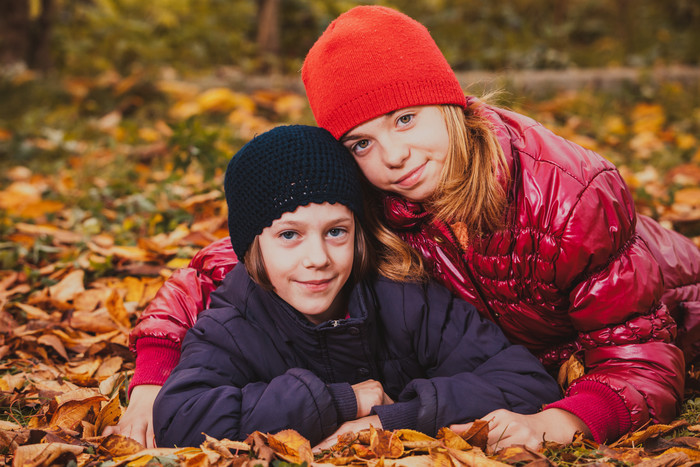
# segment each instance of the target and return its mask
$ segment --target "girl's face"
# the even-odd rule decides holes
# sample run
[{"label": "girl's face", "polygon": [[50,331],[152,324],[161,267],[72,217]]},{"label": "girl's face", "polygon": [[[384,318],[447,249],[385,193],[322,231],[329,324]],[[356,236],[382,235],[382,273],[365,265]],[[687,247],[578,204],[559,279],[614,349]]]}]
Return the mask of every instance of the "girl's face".
[{"label": "girl's face", "polygon": [[421,202],[429,198],[435,191],[448,153],[449,141],[447,126],[439,106],[418,106],[401,109],[370,120],[354,128],[341,138],[341,142],[350,150],[363,173],[372,184],[380,189],[396,193],[412,201]]},{"label": "girl's face", "polygon": [[353,264],[355,227],[353,214],[345,205],[326,203],[320,204],[311,204],[297,208],[294,212],[287,212],[259,234],[259,243],[266,272],[277,295],[316,324],[332,319],[338,319],[345,316],[344,301],[341,292],[351,273]]}]

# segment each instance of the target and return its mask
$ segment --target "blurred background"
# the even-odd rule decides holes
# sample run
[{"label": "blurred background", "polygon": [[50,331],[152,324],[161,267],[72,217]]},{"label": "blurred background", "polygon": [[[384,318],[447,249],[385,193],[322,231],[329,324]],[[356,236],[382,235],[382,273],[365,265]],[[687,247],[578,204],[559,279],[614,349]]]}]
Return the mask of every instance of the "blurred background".
[{"label": "blurred background", "polygon": [[[499,91],[492,101],[535,118],[559,134],[599,152],[617,164],[635,194],[637,209],[694,238],[700,235],[700,0],[406,0],[363,2],[335,0],[1,0],[0,5],[0,268],[35,272],[57,258],[80,263],[93,277],[112,273],[123,265],[118,256],[85,247],[97,236],[108,245],[137,245],[154,236],[197,230],[198,236],[158,241],[174,248],[155,252],[157,261],[181,265],[202,245],[225,234],[222,174],[229,157],[250,138],[276,125],[290,123],[314,124],[298,74],[306,52],[328,24],[339,14],[358,4],[377,4],[397,8],[427,25],[469,94]],[[80,240],[72,251],[56,250],[56,234],[25,225],[47,225],[67,231]]]},{"label": "blurred background", "polygon": [[3,0],[0,4],[1,61],[4,65],[22,63],[32,69],[86,75],[112,70],[126,74],[138,67],[170,66],[184,73],[220,65],[234,66],[244,73],[271,72],[296,73],[307,50],[332,19],[354,5],[372,3],[397,8],[426,25],[455,69],[549,68],[665,65],[672,64],[697,65],[700,58],[700,3],[696,0],[435,0],[404,0],[369,2],[356,2],[344,0],[153,0],[146,2],[134,0]]}]

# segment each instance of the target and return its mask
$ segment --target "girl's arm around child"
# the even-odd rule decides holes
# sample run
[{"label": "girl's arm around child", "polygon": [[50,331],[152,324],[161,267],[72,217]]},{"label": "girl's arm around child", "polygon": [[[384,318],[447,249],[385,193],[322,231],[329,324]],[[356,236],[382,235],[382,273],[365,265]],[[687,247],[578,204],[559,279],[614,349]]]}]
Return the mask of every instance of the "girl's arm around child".
[{"label": "girl's arm around child", "polygon": [[[203,440],[202,432],[218,438],[243,439],[254,431],[273,432],[289,428],[297,430],[314,444],[334,433],[342,424],[358,417],[357,404],[351,385],[360,381],[352,379],[358,368],[367,369],[366,378],[380,380],[389,396],[399,396],[396,404],[373,407],[385,429],[412,428],[434,435],[440,427],[470,421],[500,408],[522,413],[535,413],[543,405],[560,397],[558,387],[535,357],[522,347],[509,345],[498,328],[482,318],[470,304],[452,297],[442,286],[399,284],[380,279],[374,288],[356,287],[350,303],[350,318],[314,328],[322,348],[309,347],[293,330],[298,325],[289,313],[244,315],[237,308],[241,302],[259,311],[272,295],[260,295],[257,288],[247,277],[245,268],[239,266],[227,278],[222,289],[212,294],[213,309],[203,314],[184,342],[182,359],[158,397],[154,412],[158,446],[197,445]],[[229,299],[231,287],[248,292],[245,299],[232,304]],[[371,318],[378,309],[378,319]]]}]

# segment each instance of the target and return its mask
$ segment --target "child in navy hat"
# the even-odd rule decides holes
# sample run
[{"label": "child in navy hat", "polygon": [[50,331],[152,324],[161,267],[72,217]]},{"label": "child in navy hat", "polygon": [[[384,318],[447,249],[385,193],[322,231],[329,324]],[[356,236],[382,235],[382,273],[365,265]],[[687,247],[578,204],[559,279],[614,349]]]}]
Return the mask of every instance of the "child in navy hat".
[{"label": "child in navy hat", "polygon": [[158,446],[197,446],[204,440],[203,432],[213,437],[243,440],[253,431],[272,432],[293,428],[315,444],[344,431],[366,428],[415,429],[434,436],[442,426],[471,421],[499,408],[529,414],[560,397],[558,386],[535,357],[522,347],[509,344],[497,326],[481,317],[474,307],[435,283],[396,283],[374,273],[372,244],[362,227],[363,207],[360,177],[350,154],[327,130],[303,126],[285,126],[263,133],[244,146],[230,161],[225,179],[231,241],[240,262],[212,295],[211,305],[184,338],[181,359],[158,395],[154,409],[155,436]]}]

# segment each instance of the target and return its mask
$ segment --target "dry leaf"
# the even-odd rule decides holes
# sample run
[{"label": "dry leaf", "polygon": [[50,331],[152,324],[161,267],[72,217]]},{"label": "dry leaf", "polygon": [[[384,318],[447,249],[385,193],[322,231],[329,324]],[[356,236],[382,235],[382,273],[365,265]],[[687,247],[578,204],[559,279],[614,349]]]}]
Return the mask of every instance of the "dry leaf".
[{"label": "dry leaf", "polygon": [[18,467],[41,467],[51,465],[65,454],[71,454],[75,456],[83,452],[84,447],[69,444],[59,443],[50,443],[46,444],[36,444],[26,445],[18,447],[14,454],[13,466]]},{"label": "dry leaf", "polygon": [[313,462],[313,455],[311,450],[311,446],[309,441],[294,430],[284,430],[272,435],[268,435],[267,440],[269,445],[277,455],[289,462],[296,463]]},{"label": "dry leaf", "polygon": [[575,354],[574,354],[560,367],[557,380],[560,386],[565,389],[575,380],[579,378],[585,374],[585,367]]},{"label": "dry leaf", "polygon": [[377,429],[370,425],[370,439],[369,448],[377,457],[382,458],[395,459],[401,457],[404,451],[403,444],[397,435],[392,431]]},{"label": "dry leaf", "polygon": [[84,271],[80,270],[73,270],[58,283],[50,287],[49,288],[49,295],[54,299],[63,302],[71,301],[77,295],[85,291],[83,283],[84,279]]}]

